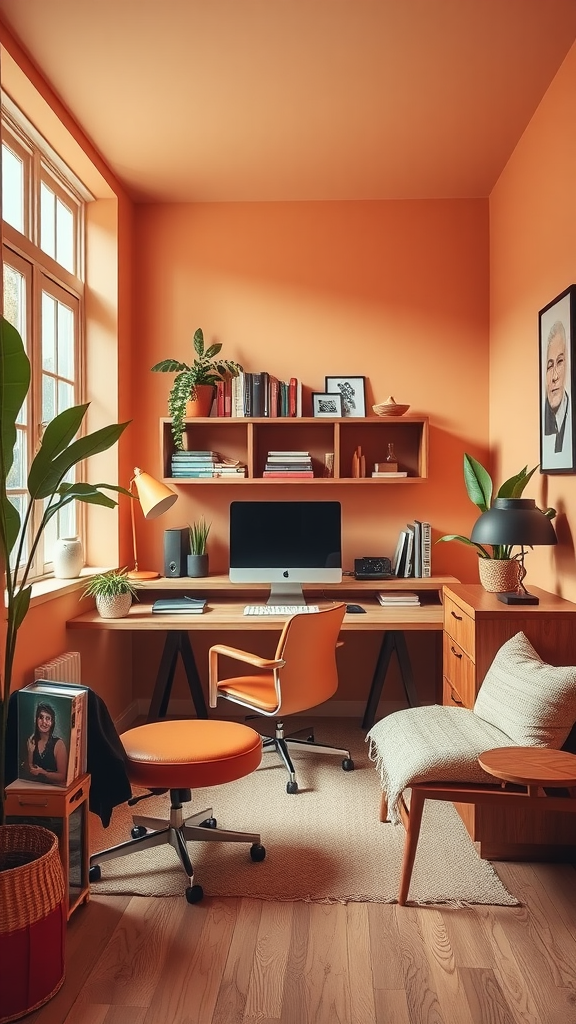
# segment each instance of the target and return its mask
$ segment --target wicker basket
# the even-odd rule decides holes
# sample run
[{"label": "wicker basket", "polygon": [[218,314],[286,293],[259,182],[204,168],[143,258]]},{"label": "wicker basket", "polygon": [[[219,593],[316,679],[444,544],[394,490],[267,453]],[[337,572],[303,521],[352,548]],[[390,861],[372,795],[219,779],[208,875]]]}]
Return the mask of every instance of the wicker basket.
[{"label": "wicker basket", "polygon": [[66,896],[63,870],[58,850],[58,837],[43,827],[23,824],[0,826],[0,1024],[17,1019],[43,1005],[58,991],[64,980],[64,958],[66,927]]},{"label": "wicker basket", "polygon": [[480,581],[486,592],[496,593],[513,591],[517,589],[519,577],[519,562],[514,559],[497,559],[479,558],[479,571]]}]

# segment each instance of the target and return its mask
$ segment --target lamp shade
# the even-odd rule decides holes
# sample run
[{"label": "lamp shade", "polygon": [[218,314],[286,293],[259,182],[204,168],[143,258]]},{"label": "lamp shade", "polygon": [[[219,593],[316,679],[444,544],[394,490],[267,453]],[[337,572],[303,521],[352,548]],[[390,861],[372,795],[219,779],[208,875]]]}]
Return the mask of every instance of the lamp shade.
[{"label": "lamp shade", "polygon": [[155,519],[166,511],[176,502],[178,495],[172,490],[145,472],[136,467],[134,471],[134,482],[144,517],[148,519]]},{"label": "lamp shade", "polygon": [[556,545],[557,538],[550,520],[536,505],[534,499],[520,499],[496,498],[493,506],[482,514],[473,527],[470,538],[474,543],[496,545]]}]

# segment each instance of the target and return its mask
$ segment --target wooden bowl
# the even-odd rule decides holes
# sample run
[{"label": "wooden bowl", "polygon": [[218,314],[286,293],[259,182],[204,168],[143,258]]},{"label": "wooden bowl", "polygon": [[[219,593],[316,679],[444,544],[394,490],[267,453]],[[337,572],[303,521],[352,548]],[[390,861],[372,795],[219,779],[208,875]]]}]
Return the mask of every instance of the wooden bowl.
[{"label": "wooden bowl", "polygon": [[410,406],[406,404],[399,404],[392,401],[386,401],[388,402],[377,404],[372,406],[373,411],[379,416],[387,417],[386,416],[398,417],[403,415],[409,410]]}]

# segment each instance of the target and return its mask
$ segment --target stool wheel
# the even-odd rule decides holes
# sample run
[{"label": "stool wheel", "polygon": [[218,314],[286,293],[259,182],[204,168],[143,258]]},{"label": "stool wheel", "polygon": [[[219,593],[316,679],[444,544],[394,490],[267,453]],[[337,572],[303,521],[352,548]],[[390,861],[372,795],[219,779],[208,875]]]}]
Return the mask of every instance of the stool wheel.
[{"label": "stool wheel", "polygon": [[142,837],[147,834],[147,830],[144,826],[138,825],[140,826],[133,826],[131,830],[131,836],[134,840]]},{"label": "stool wheel", "polygon": [[217,826],[217,820],[214,816],[206,819],[200,823],[200,827],[208,828],[211,829],[215,829]]},{"label": "stool wheel", "polygon": [[264,846],[260,844],[253,844],[250,849],[250,854],[252,861],[256,862],[260,862],[264,860],[266,855],[266,851]]},{"label": "stool wheel", "polygon": [[314,743],[315,741],[315,737],[313,732],[312,732],[308,735],[307,740],[307,742]]},{"label": "stool wheel", "polygon": [[101,880],[101,870],[100,865],[96,864],[96,865],[89,867],[89,883],[95,883]]},{"label": "stool wheel", "polygon": [[298,783],[295,781],[289,781],[286,786],[286,790],[288,794],[294,794],[298,793]]},{"label": "stool wheel", "polygon": [[186,899],[189,904],[193,904],[201,901],[204,895],[203,889],[200,885],[196,884],[186,888]]},{"label": "stool wheel", "polygon": [[347,772],[353,771],[355,767],[354,762],[351,758],[347,758],[342,761],[342,769]]}]

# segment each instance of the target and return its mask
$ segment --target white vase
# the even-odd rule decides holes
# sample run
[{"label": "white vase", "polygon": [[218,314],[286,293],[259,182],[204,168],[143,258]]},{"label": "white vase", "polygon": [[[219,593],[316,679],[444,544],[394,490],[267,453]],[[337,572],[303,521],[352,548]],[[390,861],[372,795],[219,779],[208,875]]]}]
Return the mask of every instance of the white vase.
[{"label": "white vase", "polygon": [[53,552],[53,571],[56,578],[64,579],[75,578],[79,577],[84,561],[82,543],[79,537],[62,537],[55,541]]}]

